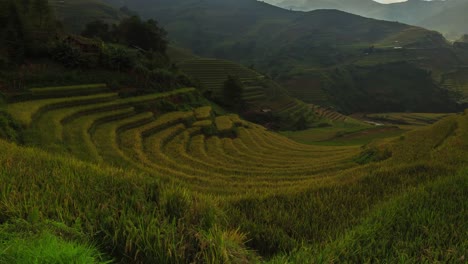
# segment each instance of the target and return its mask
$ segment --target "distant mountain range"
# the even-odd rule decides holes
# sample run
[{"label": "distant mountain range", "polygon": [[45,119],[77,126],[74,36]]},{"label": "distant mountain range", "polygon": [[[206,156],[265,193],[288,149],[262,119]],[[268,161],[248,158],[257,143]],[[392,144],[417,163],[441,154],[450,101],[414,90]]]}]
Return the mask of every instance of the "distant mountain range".
[{"label": "distant mountain range", "polygon": [[442,32],[442,33],[453,40],[463,34],[468,33],[468,25],[466,25],[466,14],[468,11],[468,1],[464,0],[435,0],[431,1],[419,0],[410,0],[405,2],[390,4],[381,4],[371,0],[266,0],[264,1],[288,9],[307,11],[319,9],[336,9],[368,17],[373,18],[391,21],[396,21],[424,27]]}]

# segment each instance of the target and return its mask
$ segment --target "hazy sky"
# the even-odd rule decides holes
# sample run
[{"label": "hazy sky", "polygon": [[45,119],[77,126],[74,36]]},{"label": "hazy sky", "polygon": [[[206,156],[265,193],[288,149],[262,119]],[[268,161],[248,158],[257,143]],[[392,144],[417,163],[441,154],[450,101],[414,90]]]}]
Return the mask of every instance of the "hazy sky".
[{"label": "hazy sky", "polygon": [[382,3],[391,3],[400,2],[404,2],[407,0],[374,0],[374,1]]}]

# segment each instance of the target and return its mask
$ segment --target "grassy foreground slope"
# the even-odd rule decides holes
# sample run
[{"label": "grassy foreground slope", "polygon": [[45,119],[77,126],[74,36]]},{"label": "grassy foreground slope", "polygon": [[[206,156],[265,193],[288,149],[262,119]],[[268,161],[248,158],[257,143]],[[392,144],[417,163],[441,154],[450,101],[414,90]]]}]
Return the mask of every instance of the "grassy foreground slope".
[{"label": "grassy foreground slope", "polygon": [[466,203],[468,183],[467,177],[468,171],[464,169],[458,173],[422,186],[386,203],[377,211],[365,218],[362,222],[339,239],[331,243],[322,249],[303,249],[292,254],[288,257],[278,257],[269,263],[315,263],[348,262],[358,263],[387,261],[391,263],[403,262],[408,263],[434,262],[451,263],[465,263],[468,245],[467,234],[468,225],[466,220],[468,216]]},{"label": "grassy foreground slope", "polygon": [[[468,118],[466,114],[451,115],[430,126],[407,133],[397,138],[379,141],[363,146],[314,146],[299,144],[232,115],[217,115],[207,106],[163,113],[138,106],[141,96],[107,102],[64,103],[37,111],[24,105],[38,101],[21,102],[23,109],[30,110],[31,123],[25,128],[36,132],[36,147],[47,149],[50,141],[56,143],[56,148],[47,153],[37,148],[25,148],[1,141],[0,166],[0,223],[13,223],[20,218],[31,223],[60,222],[85,234],[85,243],[94,242],[100,250],[116,260],[145,263],[253,263],[261,261],[286,262],[391,262],[402,259],[412,262],[460,260],[466,253],[466,208],[467,194],[464,187],[468,179],[466,171],[468,156]],[[55,153],[69,153],[89,162],[80,161]],[[110,108],[105,104],[120,105],[120,108]],[[12,103],[9,109],[19,109]],[[357,250],[363,254],[353,254]]]},{"label": "grassy foreground slope", "polygon": [[[101,166],[92,165],[73,159],[61,158],[36,149],[23,148],[1,141],[0,145],[4,151],[0,154],[1,168],[0,176],[1,180],[0,223],[4,224],[18,219],[24,219],[33,224],[40,224],[49,220],[54,220],[85,233],[87,241],[93,241],[100,246],[101,250],[118,259],[134,262],[181,263],[191,259],[201,262],[205,259],[216,259],[221,260],[224,256],[210,256],[215,250],[208,241],[222,241],[228,243],[233,251],[244,238],[235,231],[224,232],[221,227],[213,226],[220,216],[215,206],[210,206],[208,202],[193,198],[188,191],[167,186],[163,188],[157,179],[144,174]],[[1,240],[8,246],[16,242],[8,237]],[[61,233],[64,240],[71,240],[65,234]],[[244,257],[248,256],[241,252],[236,252]],[[8,250],[0,255],[11,254]]]}]

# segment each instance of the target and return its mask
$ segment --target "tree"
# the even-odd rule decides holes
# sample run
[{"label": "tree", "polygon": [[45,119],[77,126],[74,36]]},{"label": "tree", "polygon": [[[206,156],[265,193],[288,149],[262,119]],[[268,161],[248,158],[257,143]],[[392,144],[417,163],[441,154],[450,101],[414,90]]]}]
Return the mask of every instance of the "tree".
[{"label": "tree", "polygon": [[6,51],[8,58],[10,62],[20,62],[23,58],[25,51],[24,27],[19,8],[15,2],[10,2],[7,7],[7,12],[5,18],[5,25],[2,36],[3,42],[3,47]]},{"label": "tree", "polygon": [[117,28],[115,34],[120,43],[124,43],[130,46],[134,46],[149,51],[153,51],[163,53],[165,53],[167,45],[166,35],[167,35],[166,31],[158,26],[157,22],[153,20],[149,20],[144,22],[137,16],[133,16],[123,20]]},{"label": "tree", "polygon": [[90,38],[99,38],[104,41],[108,41],[112,40],[112,34],[111,34],[109,25],[104,22],[100,20],[96,20],[87,24],[83,32],[82,33],[83,36]]},{"label": "tree", "polygon": [[294,129],[299,130],[304,130],[308,128],[307,124],[308,124],[306,117],[305,118],[304,114],[301,114],[301,115],[297,120],[294,125]]},{"label": "tree", "polygon": [[37,26],[39,29],[43,29],[51,17],[52,13],[47,0],[34,0],[32,7],[33,16],[37,19]]},{"label": "tree", "polygon": [[233,76],[229,75],[223,86],[223,104],[230,109],[235,111],[238,112],[242,111],[245,107],[245,103],[242,97],[244,87],[242,83],[239,79],[238,77]]}]

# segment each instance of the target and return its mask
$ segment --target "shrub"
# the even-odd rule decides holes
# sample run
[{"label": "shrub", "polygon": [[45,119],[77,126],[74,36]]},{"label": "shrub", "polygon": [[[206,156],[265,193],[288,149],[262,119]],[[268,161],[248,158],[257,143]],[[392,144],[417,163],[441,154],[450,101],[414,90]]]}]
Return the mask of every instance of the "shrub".
[{"label": "shrub", "polygon": [[80,67],[84,65],[84,59],[82,54],[80,50],[79,49],[65,43],[61,42],[60,41],[52,50],[52,58],[63,65],[68,68],[75,68]]},{"label": "shrub", "polygon": [[393,153],[389,149],[385,147],[372,146],[367,148],[354,160],[359,164],[366,164],[372,162],[376,162],[385,160],[391,157]]},{"label": "shrub", "polygon": [[125,48],[117,46],[112,45],[108,45],[103,48],[102,53],[102,62],[103,66],[107,67],[107,68],[120,71],[132,68],[135,64],[136,58],[137,60],[137,55],[129,50]]},{"label": "shrub", "polygon": [[170,71],[166,69],[156,69],[149,72],[149,78],[151,82],[151,88],[157,91],[166,91],[170,90],[176,86],[177,86],[177,80],[175,74]]}]

